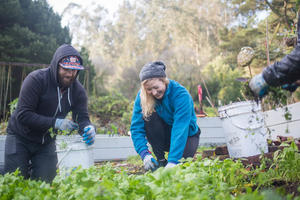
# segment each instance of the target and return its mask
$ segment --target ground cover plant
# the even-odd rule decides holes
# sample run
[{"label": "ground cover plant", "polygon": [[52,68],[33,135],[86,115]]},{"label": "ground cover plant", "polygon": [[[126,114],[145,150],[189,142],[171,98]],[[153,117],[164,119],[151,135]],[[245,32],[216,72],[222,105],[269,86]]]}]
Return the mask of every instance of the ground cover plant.
[{"label": "ground cover plant", "polygon": [[[130,173],[123,164],[116,165],[111,162],[85,169],[78,168],[72,171],[65,173],[61,173],[56,177],[51,185],[40,181],[24,180],[17,172],[0,176],[0,199],[106,199],[254,199],[294,199],[299,200],[300,184],[300,156],[296,144],[292,144],[282,150],[276,151],[272,163],[269,159],[264,159],[260,167],[250,169],[244,166],[241,161],[229,159],[224,160],[204,158],[200,154],[193,160],[188,160],[185,163],[170,169],[160,168],[154,172]],[[132,157],[129,162],[135,164],[142,161]],[[285,183],[284,186],[277,184],[281,182]],[[292,184],[294,190],[289,190]]]}]

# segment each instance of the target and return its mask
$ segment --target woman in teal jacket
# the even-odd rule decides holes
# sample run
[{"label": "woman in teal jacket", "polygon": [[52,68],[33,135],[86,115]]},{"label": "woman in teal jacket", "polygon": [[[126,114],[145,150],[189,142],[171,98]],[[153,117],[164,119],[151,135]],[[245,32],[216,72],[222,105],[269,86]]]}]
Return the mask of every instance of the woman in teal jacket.
[{"label": "woman in teal jacket", "polygon": [[[179,163],[180,158],[193,157],[197,149],[199,142],[200,129],[197,125],[197,120],[194,109],[192,97],[185,88],[174,80],[169,80],[166,76],[165,70],[166,68],[164,63],[160,61],[157,61],[146,64],[142,69],[140,73],[141,88],[136,97],[133,112],[131,126],[131,135],[135,149],[142,159],[146,170],[153,170],[159,166],[166,166],[166,168],[172,167]],[[148,149],[147,142],[149,142],[158,161],[158,163],[153,157]],[[168,156],[168,160],[165,159],[165,152],[169,152]]]}]

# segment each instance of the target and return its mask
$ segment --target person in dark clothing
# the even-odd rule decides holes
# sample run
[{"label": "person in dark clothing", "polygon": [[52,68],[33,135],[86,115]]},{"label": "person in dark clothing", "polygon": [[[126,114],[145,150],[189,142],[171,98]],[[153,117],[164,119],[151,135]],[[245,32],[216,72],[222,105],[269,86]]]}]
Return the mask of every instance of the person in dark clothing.
[{"label": "person in dark clothing", "polygon": [[250,81],[249,85],[251,89],[255,95],[261,98],[265,96],[268,92],[269,86],[280,86],[284,89],[294,92],[300,84],[300,38],[299,40],[300,34],[299,28],[300,26],[300,14],[298,17],[297,33],[298,35],[297,45],[291,53],[287,55],[281,60],[265,68],[263,72],[253,77]]},{"label": "person in dark clothing", "polygon": [[[142,69],[140,73],[141,88],[135,100],[131,125],[131,136],[135,149],[142,159],[146,170],[153,170],[160,166],[164,166],[167,168],[173,167],[178,164],[181,158],[193,157],[197,149],[199,142],[200,129],[198,127],[192,98],[188,91],[181,85],[175,81],[167,79],[165,72],[165,65],[162,61],[157,61],[146,64]],[[147,142],[149,142],[158,161],[155,160],[148,149]],[[165,159],[165,152],[169,152],[168,156],[168,160]]]},{"label": "person in dark clothing", "polygon": [[[28,75],[23,82],[19,96],[17,107],[13,113],[8,123],[5,145],[4,173],[13,172],[18,168],[25,178],[38,179],[48,182],[52,181],[56,175],[57,154],[56,152],[55,137],[50,137],[50,129],[71,132],[76,129],[78,129],[79,134],[83,136],[83,140],[89,145],[93,144],[95,135],[95,127],[90,123],[87,107],[87,96],[83,87],[76,78],[80,70],[85,69],[82,65],[82,59],[78,52],[70,45],[64,44],[57,49],[48,68],[35,70]],[[70,111],[72,111],[72,117],[73,121],[65,118]],[[28,171],[31,167],[31,173]]]}]

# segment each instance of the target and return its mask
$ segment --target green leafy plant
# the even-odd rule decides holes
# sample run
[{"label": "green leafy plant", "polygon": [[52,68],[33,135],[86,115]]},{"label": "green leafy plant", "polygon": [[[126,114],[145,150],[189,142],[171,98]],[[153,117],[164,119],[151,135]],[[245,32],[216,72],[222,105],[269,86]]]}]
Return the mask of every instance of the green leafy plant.
[{"label": "green leafy plant", "polygon": [[7,121],[3,121],[5,122],[0,122],[0,135],[5,135],[6,134],[6,130],[8,123]]},{"label": "green leafy plant", "polygon": [[122,95],[118,93],[111,93],[111,94],[104,96],[93,97],[89,98],[89,102],[88,107],[91,115],[96,116],[97,120],[96,122],[98,127],[98,133],[106,134],[115,135],[115,134],[126,135],[129,130],[130,126],[132,110],[133,106],[133,102],[130,103],[128,99],[127,99]]},{"label": "green leafy plant", "polygon": [[[268,92],[268,94],[263,98],[262,105],[263,109],[268,108],[275,109],[279,108],[283,108],[284,110],[284,118],[288,121],[292,119],[292,115],[287,106],[288,103],[288,99],[292,97],[290,92],[285,90],[280,87],[269,87]],[[249,81],[247,81],[243,83],[243,88],[242,86],[241,93],[244,95],[245,99],[250,100],[258,101],[259,99],[255,97],[249,86]]]},{"label": "green leafy plant", "polygon": [[14,112],[17,107],[18,102],[18,98],[15,99],[9,103],[10,113],[11,114]]},{"label": "green leafy plant", "polygon": [[[99,166],[86,169],[78,168],[65,172],[60,172],[55,178],[51,185],[41,181],[27,180],[20,176],[18,172],[10,174],[0,175],[0,193],[1,199],[35,199],[37,194],[39,199],[85,199],[89,200],[96,199],[228,199],[232,200],[237,199],[270,199],[270,197],[277,199],[294,199],[299,200],[299,196],[295,196],[295,194],[286,192],[280,188],[278,190],[272,187],[274,182],[283,181],[288,184],[293,183],[299,183],[300,179],[300,156],[296,144],[284,144],[286,147],[282,150],[276,152],[272,161],[266,158],[262,155],[263,160],[261,166],[256,168],[245,167],[240,160],[225,159],[225,160],[202,158],[200,154],[195,160],[188,159],[183,163],[173,168],[168,169],[160,168],[153,172],[146,172],[140,175],[128,174],[126,169],[121,165],[115,165],[109,162]],[[139,157],[133,157],[128,160],[131,164],[142,166],[142,162]]]}]

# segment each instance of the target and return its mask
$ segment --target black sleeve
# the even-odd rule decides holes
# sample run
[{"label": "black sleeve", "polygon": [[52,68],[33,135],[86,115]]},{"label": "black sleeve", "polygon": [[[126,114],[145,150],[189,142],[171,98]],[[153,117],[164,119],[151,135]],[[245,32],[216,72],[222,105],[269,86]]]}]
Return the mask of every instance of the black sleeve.
[{"label": "black sleeve", "polygon": [[42,85],[41,80],[36,73],[32,73],[26,77],[22,85],[18,101],[17,110],[17,119],[23,124],[31,128],[38,130],[45,130],[51,128],[54,124],[55,118],[51,117],[49,117],[37,114],[36,112],[39,101],[39,98],[42,92]]},{"label": "black sleeve", "polygon": [[267,83],[272,86],[279,86],[288,83],[292,83],[300,79],[300,34],[299,29],[300,23],[299,14],[298,19],[298,26],[297,24],[298,37],[297,44],[295,48],[290,54],[286,55],[283,59],[278,62],[276,62],[263,70],[263,76]]},{"label": "black sleeve", "polygon": [[73,105],[72,112],[72,117],[75,122],[79,124],[79,134],[82,135],[84,127],[91,124],[89,118],[87,106],[88,100],[86,93],[83,87],[78,87],[79,91],[77,92],[76,93],[76,98],[75,105]]}]

